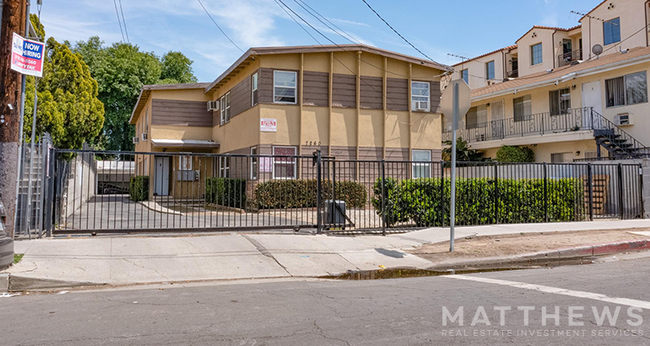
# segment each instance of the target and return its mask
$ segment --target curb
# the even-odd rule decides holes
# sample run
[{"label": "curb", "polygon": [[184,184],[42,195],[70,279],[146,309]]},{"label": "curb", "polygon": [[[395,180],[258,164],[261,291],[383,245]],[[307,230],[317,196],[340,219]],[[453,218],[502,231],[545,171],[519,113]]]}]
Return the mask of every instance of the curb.
[{"label": "curb", "polygon": [[454,267],[483,266],[493,266],[497,265],[536,262],[552,260],[565,260],[586,257],[612,255],[632,251],[640,251],[650,249],[650,240],[636,240],[631,241],[581,246],[548,251],[508,256],[486,258],[473,260],[451,262],[444,262],[433,265],[428,269],[438,269]]},{"label": "curb", "polygon": [[9,281],[10,275],[7,273],[0,273],[0,293],[4,293],[9,291]]}]

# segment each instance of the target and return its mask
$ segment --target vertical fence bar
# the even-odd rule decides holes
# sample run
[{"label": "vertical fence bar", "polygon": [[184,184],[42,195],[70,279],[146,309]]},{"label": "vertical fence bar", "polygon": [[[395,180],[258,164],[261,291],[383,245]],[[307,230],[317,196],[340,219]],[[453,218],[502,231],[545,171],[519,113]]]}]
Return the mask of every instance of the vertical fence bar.
[{"label": "vertical fence bar", "polygon": [[498,170],[498,162],[494,162],[494,185],[495,183],[494,190],[494,224],[498,224],[499,220],[498,216],[499,212],[499,198],[498,181],[499,177]]},{"label": "vertical fence bar", "polygon": [[624,219],[624,208],[623,187],[623,176],[622,163],[618,163],[618,177],[619,207],[619,216],[621,220]]},{"label": "vertical fence bar", "polygon": [[644,208],[643,187],[643,164],[639,164],[639,171],[638,178],[639,176],[638,183],[639,187],[638,191],[639,195],[639,213],[640,211],[639,217],[643,219],[644,217]]},{"label": "vertical fence bar", "polygon": [[[336,203],[336,161],[332,160],[330,161],[333,173],[332,176],[332,194],[331,198],[333,203]],[[334,213],[330,210],[328,223],[333,224],[334,224]],[[350,206],[346,206],[346,208],[350,208]],[[332,205],[328,206],[332,208]]]},{"label": "vertical fence bar", "polygon": [[444,213],[445,203],[444,193],[445,189],[444,170],[444,161],[440,161],[440,204],[439,202],[440,208],[440,222],[441,222],[440,226],[444,228],[444,223],[445,217]]},{"label": "vertical fence bar", "polygon": [[593,190],[593,172],[592,163],[588,163],[588,199],[589,217],[590,221],[594,221]]},{"label": "vertical fence bar", "polygon": [[381,192],[382,196],[381,201],[381,216],[382,214],[381,221],[382,235],[386,237],[386,201],[385,178],[385,161],[386,160],[382,159],[380,164],[381,166]]},{"label": "vertical fence bar", "polygon": [[321,168],[322,170],[321,163],[322,165],[321,156],[321,151],[317,150],[315,154],[316,173],[317,185],[316,183],[317,193],[316,197],[317,207],[317,232],[318,234],[322,233],[323,226],[321,209],[322,205],[321,196],[322,190],[321,173],[322,175]]},{"label": "vertical fence bar", "polygon": [[543,164],[543,170],[544,188],[543,186],[544,192],[544,198],[543,202],[544,208],[545,222],[549,223],[548,222],[549,219],[548,214],[548,179],[547,164],[545,161]]}]

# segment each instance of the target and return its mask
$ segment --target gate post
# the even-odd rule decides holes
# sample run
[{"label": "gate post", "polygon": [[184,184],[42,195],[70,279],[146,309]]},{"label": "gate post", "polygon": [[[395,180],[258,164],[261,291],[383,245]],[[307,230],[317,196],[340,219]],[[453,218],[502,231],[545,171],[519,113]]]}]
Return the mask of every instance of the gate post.
[{"label": "gate post", "polygon": [[618,173],[619,201],[619,216],[622,221],[624,218],[624,209],[623,186],[622,163],[618,163]]},{"label": "gate post", "polygon": [[498,162],[495,161],[494,168],[494,184],[495,182],[494,191],[494,208],[495,212],[494,217],[494,224],[498,224],[499,221],[498,216],[499,211],[498,186]]},{"label": "gate post", "polygon": [[544,174],[543,172],[544,181],[543,185],[544,193],[544,204],[543,202],[544,208],[544,213],[545,223],[548,223],[548,175],[547,168],[548,170],[547,164],[545,161],[543,164]]},{"label": "gate post", "polygon": [[588,163],[588,198],[590,222],[594,220],[593,195],[593,190],[592,163]]},{"label": "gate post", "polygon": [[317,197],[316,195],[317,203],[317,232],[318,234],[322,233],[323,228],[322,215],[322,199],[321,201],[322,187],[321,177],[322,171],[321,172],[322,167],[321,152],[322,151],[318,150],[314,153],[314,159],[317,171]]},{"label": "gate post", "polygon": [[444,215],[445,202],[444,193],[445,189],[444,170],[444,162],[442,159],[440,162],[440,213],[441,227],[444,227],[445,213]]},{"label": "gate post", "polygon": [[[327,160],[330,162],[332,169],[332,194],[331,199],[333,203],[336,203],[336,161],[329,159]],[[334,224],[334,213],[330,211],[329,216],[329,220],[327,220],[329,224]]]},{"label": "gate post", "polygon": [[640,205],[639,209],[640,211],[639,218],[643,219],[645,214],[644,207],[643,185],[644,182],[643,179],[643,163],[639,164],[639,193]]},{"label": "gate post", "polygon": [[385,161],[383,158],[381,161],[381,192],[382,196],[381,201],[381,205],[382,213],[381,211],[382,219],[381,217],[382,231],[382,235],[386,237],[386,198],[387,196],[385,188]]}]

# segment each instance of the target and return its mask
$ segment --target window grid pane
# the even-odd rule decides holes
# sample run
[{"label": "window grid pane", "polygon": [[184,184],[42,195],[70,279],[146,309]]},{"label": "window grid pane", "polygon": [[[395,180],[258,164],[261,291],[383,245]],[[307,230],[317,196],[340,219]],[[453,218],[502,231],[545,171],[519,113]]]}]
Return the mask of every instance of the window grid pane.
[{"label": "window grid pane", "polygon": [[532,46],[531,47],[531,65],[535,65],[539,64],[543,62],[542,45],[542,43],[540,43]]}]

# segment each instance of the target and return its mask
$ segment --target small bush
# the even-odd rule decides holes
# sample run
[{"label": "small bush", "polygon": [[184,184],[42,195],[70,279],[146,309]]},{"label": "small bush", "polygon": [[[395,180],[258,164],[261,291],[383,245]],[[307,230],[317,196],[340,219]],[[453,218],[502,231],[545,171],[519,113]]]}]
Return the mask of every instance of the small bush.
[{"label": "small bush", "polygon": [[535,156],[533,150],[525,146],[506,146],[501,147],[496,154],[496,158],[498,162],[511,162],[515,163],[524,162],[535,162]]},{"label": "small bush", "polygon": [[129,187],[129,191],[130,199],[135,202],[143,201],[148,200],[149,190],[149,176],[134,176],[136,177],[131,177]]},{"label": "small bush", "polygon": [[242,208],[245,206],[246,198],[246,179],[224,178],[215,177],[217,178],[206,178],[206,202],[208,203],[237,208]]},{"label": "small bush", "polygon": [[[317,201],[317,180],[289,179],[291,180],[272,180],[258,184],[255,191],[256,200],[259,207],[265,209],[298,208],[316,207]],[[360,208],[365,206],[367,200],[365,187],[359,183],[348,181],[337,181],[335,190],[336,194],[336,199],[345,201],[348,208]],[[322,193],[321,197],[323,201],[332,197],[332,182],[325,179],[322,183]]]}]

